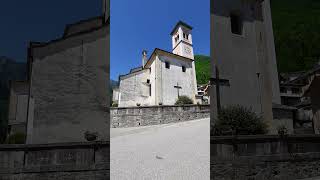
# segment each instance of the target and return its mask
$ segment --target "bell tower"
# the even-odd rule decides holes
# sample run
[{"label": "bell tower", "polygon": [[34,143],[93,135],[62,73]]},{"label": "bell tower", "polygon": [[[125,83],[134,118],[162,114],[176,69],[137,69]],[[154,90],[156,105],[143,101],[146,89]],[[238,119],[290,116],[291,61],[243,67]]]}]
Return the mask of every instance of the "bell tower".
[{"label": "bell tower", "polygon": [[173,54],[175,54],[192,59],[194,59],[194,55],[192,41],[192,37],[191,33],[193,28],[189,25],[181,21],[179,21],[176,25],[172,31],[170,35],[172,36],[172,45],[173,51],[172,49]]}]

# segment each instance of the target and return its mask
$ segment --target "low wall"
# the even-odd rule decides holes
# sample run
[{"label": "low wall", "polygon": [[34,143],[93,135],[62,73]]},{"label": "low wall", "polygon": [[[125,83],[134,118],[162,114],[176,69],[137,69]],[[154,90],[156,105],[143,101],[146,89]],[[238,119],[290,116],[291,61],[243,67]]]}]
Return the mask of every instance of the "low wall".
[{"label": "low wall", "polygon": [[54,180],[86,179],[91,180],[105,180],[109,175],[109,142],[95,142],[93,143],[77,143],[59,144],[37,145],[0,145],[0,180],[41,180],[43,179]]},{"label": "low wall", "polygon": [[270,135],[264,136],[243,136],[233,137],[229,136],[225,137],[211,137],[211,179],[220,180],[239,180],[270,180],[277,179],[286,180],[299,179],[320,176],[320,136],[314,135],[290,135],[286,137],[282,137]]},{"label": "low wall", "polygon": [[282,126],[285,126],[287,129],[289,134],[294,134],[294,126],[295,116],[297,109],[292,107],[281,105],[279,105],[273,104],[273,110],[272,108],[273,114],[273,120],[271,121],[272,123],[270,128],[269,126],[269,133],[272,134],[278,134],[278,128]]},{"label": "low wall", "polygon": [[115,128],[120,127],[129,127],[142,126],[162,124],[177,122],[186,121],[210,117],[210,105],[185,105],[183,106],[159,106],[137,107],[126,107],[110,108],[111,127]]}]

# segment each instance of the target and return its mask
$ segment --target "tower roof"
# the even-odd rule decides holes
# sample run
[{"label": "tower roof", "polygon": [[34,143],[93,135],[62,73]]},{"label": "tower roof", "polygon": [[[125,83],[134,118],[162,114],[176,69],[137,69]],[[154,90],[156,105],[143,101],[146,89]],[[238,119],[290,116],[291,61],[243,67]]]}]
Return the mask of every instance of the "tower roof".
[{"label": "tower roof", "polygon": [[171,33],[170,34],[170,35],[174,35],[173,34],[179,26],[183,26],[191,30],[193,29],[193,27],[184,22],[180,20],[175,26]]}]

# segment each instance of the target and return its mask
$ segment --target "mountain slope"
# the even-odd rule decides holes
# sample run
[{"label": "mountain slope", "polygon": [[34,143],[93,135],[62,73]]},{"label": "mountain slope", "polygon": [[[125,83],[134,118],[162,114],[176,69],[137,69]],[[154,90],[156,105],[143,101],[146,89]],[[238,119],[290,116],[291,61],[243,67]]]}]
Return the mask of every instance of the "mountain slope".
[{"label": "mountain slope", "polygon": [[196,72],[197,84],[205,84],[209,82],[210,78],[210,68],[211,70],[210,58],[209,56],[201,55],[195,55],[195,66]]},{"label": "mountain slope", "polygon": [[277,55],[278,69],[279,72],[288,72],[304,70],[311,68],[320,58],[320,31],[319,33],[320,25],[320,0],[271,0],[271,5],[276,51]]}]

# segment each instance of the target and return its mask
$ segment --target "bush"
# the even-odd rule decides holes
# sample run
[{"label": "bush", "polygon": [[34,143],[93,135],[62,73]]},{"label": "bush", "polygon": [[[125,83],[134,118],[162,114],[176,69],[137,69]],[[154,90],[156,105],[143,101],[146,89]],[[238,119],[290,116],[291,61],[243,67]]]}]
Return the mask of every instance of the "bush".
[{"label": "bush", "polygon": [[277,129],[278,135],[283,136],[289,135],[288,134],[288,130],[285,125],[280,125]]},{"label": "bush", "polygon": [[193,104],[193,101],[187,96],[179,96],[177,101],[176,101],[175,105],[180,105],[189,104]]},{"label": "bush", "polygon": [[218,115],[218,119],[216,123],[212,128],[212,134],[216,136],[227,135],[249,135],[266,134],[267,132],[267,125],[262,121],[261,117],[259,117],[250,109],[243,107],[239,105],[233,105],[226,107],[222,108]]},{"label": "bush", "polygon": [[114,107],[118,107],[118,103],[117,102],[113,102],[111,106]]},{"label": "bush", "polygon": [[23,133],[15,133],[9,136],[8,137],[6,141],[6,144],[23,144],[25,143],[26,135]]}]

